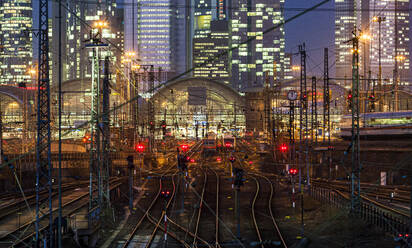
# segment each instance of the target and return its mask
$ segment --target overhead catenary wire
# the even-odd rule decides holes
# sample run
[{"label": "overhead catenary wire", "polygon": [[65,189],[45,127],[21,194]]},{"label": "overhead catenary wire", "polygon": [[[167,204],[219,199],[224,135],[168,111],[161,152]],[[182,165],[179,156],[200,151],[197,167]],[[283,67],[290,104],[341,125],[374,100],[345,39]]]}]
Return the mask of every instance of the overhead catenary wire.
[{"label": "overhead catenary wire", "polygon": [[[189,73],[195,69],[203,66],[233,51],[238,49],[241,45],[249,43],[255,40],[256,36],[249,38],[233,47],[221,53],[199,65],[191,68],[188,70],[170,79],[165,82],[158,85],[152,90],[156,90],[173,81],[178,79],[183,76]],[[298,14],[294,15],[293,17],[289,18],[281,23],[273,26],[269,28],[262,32],[262,36],[263,35],[272,31],[292,21],[321,6],[330,1],[331,0],[325,0],[311,7],[306,9]],[[111,113],[137,100],[139,96],[135,96],[127,101],[114,107],[109,110],[109,113],[103,113],[98,116],[99,119],[104,115]],[[66,131],[62,136],[63,137],[69,134],[74,130],[85,127],[90,124],[90,121],[87,121],[80,125],[76,128],[72,128]],[[29,152],[21,155],[6,163],[3,163],[0,165],[0,169],[14,162],[23,157],[28,155],[29,153],[34,151],[29,151]],[[70,9],[60,2],[59,2],[65,10],[72,12]],[[91,27],[86,21],[75,15],[77,19],[78,17],[84,23],[88,26]]]}]

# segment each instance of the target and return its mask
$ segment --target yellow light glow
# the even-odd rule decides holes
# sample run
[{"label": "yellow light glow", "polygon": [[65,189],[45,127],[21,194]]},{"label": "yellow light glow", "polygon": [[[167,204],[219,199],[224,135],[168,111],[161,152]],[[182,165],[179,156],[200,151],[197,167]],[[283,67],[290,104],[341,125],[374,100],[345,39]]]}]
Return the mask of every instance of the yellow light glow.
[{"label": "yellow light glow", "polygon": [[94,26],[97,28],[104,28],[108,26],[108,23],[105,21],[96,21],[95,23],[94,21]]},{"label": "yellow light glow", "polygon": [[373,22],[378,22],[379,18],[376,16],[375,15],[372,19]]},{"label": "yellow light glow", "polygon": [[29,72],[28,70],[29,74],[33,75],[37,74],[37,71],[34,69],[29,69]]},{"label": "yellow light glow", "polygon": [[395,57],[397,61],[402,61],[406,59],[407,58],[403,55],[398,55]]},{"label": "yellow light glow", "polygon": [[140,69],[140,65],[138,64],[132,66],[132,70],[139,70]]},{"label": "yellow light glow", "polygon": [[360,37],[361,40],[371,40],[371,36],[367,34],[362,34]]},{"label": "yellow light glow", "polygon": [[133,51],[128,51],[130,52],[126,52],[125,55],[128,57],[132,57],[136,56],[136,53]]},{"label": "yellow light glow", "polygon": [[299,71],[300,70],[300,66],[292,66],[292,70],[295,71]]}]

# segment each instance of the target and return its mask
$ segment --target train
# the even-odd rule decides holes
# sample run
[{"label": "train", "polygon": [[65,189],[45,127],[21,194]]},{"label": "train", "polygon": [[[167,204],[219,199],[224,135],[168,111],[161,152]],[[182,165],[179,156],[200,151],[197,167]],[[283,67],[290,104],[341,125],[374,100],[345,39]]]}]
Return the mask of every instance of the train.
[{"label": "train", "polygon": [[[359,123],[359,128],[360,138],[365,139],[375,139],[400,138],[400,139],[412,137],[412,111],[399,111],[397,112],[384,112],[364,113],[360,114]],[[340,137],[344,139],[350,139],[351,137],[352,115],[346,115],[342,117],[339,125],[340,127]]]},{"label": "train", "polygon": [[236,137],[230,134],[224,134],[223,139],[223,146],[228,150],[235,150],[236,148]]},{"label": "train", "polygon": [[217,136],[215,133],[211,132],[210,132],[206,134],[202,141],[202,154],[205,156],[210,156],[216,154],[217,144]]}]

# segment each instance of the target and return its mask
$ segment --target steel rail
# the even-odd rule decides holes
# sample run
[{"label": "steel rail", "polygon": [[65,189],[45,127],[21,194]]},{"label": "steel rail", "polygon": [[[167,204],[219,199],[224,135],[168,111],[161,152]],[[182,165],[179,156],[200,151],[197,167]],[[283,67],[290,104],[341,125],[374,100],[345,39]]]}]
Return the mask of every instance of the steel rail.
[{"label": "steel rail", "polygon": [[263,175],[258,175],[261,177],[265,179],[270,185],[270,195],[268,205],[269,203],[269,210],[272,221],[277,233],[278,237],[279,237],[284,248],[287,248],[287,246],[282,234],[280,231],[279,227],[274,217],[272,209],[272,201],[274,194],[273,183],[267,177]]},{"label": "steel rail", "polygon": [[173,188],[172,195],[167,202],[164,210],[163,210],[161,215],[157,222],[153,231],[148,241],[145,246],[147,248],[149,248],[151,245],[157,232],[162,221],[163,220],[167,210],[170,205],[176,194],[176,187],[174,179],[174,176],[172,176],[172,182]]},{"label": "steel rail", "polygon": [[263,242],[259,228],[256,220],[255,211],[255,204],[259,194],[260,190],[260,184],[258,180],[255,177],[251,176],[250,177],[255,180],[256,184],[256,192],[253,200],[251,206],[252,214],[252,218],[257,235],[260,243],[260,247],[263,248],[264,248],[263,243]]},{"label": "steel rail", "polygon": [[[68,212],[63,215],[63,217],[67,217],[71,215],[81,209],[87,206],[88,206],[88,201],[86,201],[75,207]],[[13,243],[9,248],[13,248],[23,243],[23,244],[27,246],[24,241],[30,239],[34,234],[35,236],[35,232],[32,233],[24,237],[19,239]],[[80,201],[81,199],[86,197],[89,193],[88,192],[85,194],[83,194],[75,199],[72,200],[67,203],[62,205],[63,208],[76,202]],[[113,190],[123,184],[121,183],[116,183],[111,186],[111,190]],[[42,231],[48,228],[48,225],[46,225],[41,228],[41,232]],[[16,232],[24,227],[22,226],[21,225],[20,229],[15,230],[14,232]],[[32,223],[28,223],[24,226],[32,225]],[[53,212],[57,211],[59,209],[54,209]],[[93,192],[97,192],[97,188],[96,190]]]},{"label": "steel rail", "polygon": [[162,181],[163,180],[159,179],[159,189],[156,195],[146,211],[145,211],[144,215],[143,215],[130,233],[122,247],[125,248],[128,246],[135,235],[140,226],[143,222],[146,217],[148,216],[150,211],[155,203],[158,199],[160,195],[162,188]]},{"label": "steel rail", "polygon": [[194,239],[193,237],[192,247],[196,247],[197,245],[197,239],[198,231],[200,220],[200,218],[202,211],[203,204],[204,198],[205,189],[207,184],[207,175],[206,171],[202,170],[204,174],[204,179],[203,186],[202,190],[201,195],[199,206],[198,214],[197,215],[197,219],[195,229],[194,235],[195,233]]}]

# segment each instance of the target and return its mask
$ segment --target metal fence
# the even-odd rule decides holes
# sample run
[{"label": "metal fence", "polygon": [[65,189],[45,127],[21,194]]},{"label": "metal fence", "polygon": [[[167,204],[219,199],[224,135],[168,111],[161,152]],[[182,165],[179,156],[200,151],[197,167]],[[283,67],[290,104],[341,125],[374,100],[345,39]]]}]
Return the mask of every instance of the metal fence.
[{"label": "metal fence", "polygon": [[[409,232],[408,224],[409,218],[405,215],[401,215],[379,207],[370,202],[362,201],[361,203],[359,212],[355,214],[362,219],[368,223],[372,224],[384,231],[392,234],[397,237],[405,237]],[[323,188],[312,185],[310,189],[310,195],[315,199],[321,202],[333,205],[334,207],[350,210],[350,198],[338,191],[331,189]]]}]

